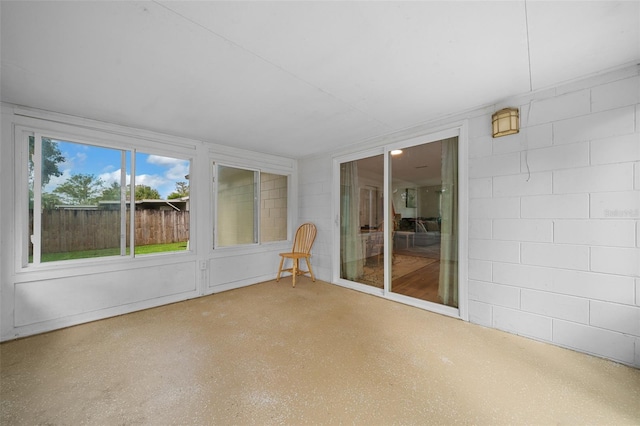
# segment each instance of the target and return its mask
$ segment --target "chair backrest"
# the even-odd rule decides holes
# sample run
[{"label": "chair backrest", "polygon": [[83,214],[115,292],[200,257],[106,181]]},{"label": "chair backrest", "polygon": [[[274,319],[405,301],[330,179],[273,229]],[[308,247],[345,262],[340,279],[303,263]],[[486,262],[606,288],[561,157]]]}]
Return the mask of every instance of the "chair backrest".
[{"label": "chair backrest", "polygon": [[297,230],[295,236],[292,252],[309,254],[310,252],[316,236],[317,230],[315,225],[311,223],[303,223]]}]

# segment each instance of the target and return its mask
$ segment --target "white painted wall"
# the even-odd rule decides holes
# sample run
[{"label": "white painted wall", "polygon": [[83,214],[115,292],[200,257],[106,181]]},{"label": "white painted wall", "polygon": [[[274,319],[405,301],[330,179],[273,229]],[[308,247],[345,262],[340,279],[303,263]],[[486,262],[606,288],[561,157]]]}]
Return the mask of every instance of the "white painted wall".
[{"label": "white painted wall", "polygon": [[[502,330],[640,367],[640,73],[637,66],[538,92],[508,99],[500,104],[422,126],[409,131],[363,143],[363,149],[433,131],[463,119],[469,119],[469,220],[468,257],[469,320],[474,323]],[[302,220],[314,219],[322,223],[323,233],[329,237],[332,224],[326,218],[331,216],[331,156],[304,158],[299,163],[301,180],[300,209]],[[519,106],[522,126],[520,134],[494,139],[490,135],[491,113],[505,106]],[[314,259],[322,263],[330,260],[332,246],[321,244],[314,249]],[[332,276],[323,268],[323,278]]]},{"label": "white painted wall", "polygon": [[[362,149],[432,132],[469,118],[469,321],[640,367],[640,78],[637,66],[539,92],[509,99],[501,104],[424,125],[399,134],[365,142]],[[318,236],[313,251],[312,264],[319,280],[332,280],[332,231],[336,218],[332,217],[332,157],[328,154],[305,158],[297,162],[190,141],[197,150],[192,191],[196,191],[193,252],[180,257],[152,257],[136,263],[110,263],[17,273],[14,263],[14,161],[12,123],[20,121],[11,108],[3,107],[0,164],[0,257],[0,328],[4,340],[250,284],[275,277],[278,252],[289,247],[290,242],[213,252],[210,245],[211,226],[210,165],[212,158],[224,158],[226,164],[262,165],[274,172],[291,171],[292,228],[308,220],[318,225]],[[506,105],[521,107],[522,133],[493,140],[490,135],[490,113]],[[151,145],[169,143],[168,137],[107,125],[100,126],[148,139]],[[89,123],[79,119],[77,125]]]},{"label": "white painted wall", "polygon": [[316,225],[318,232],[312,251],[311,263],[317,279],[332,282],[332,245],[333,225],[336,218],[332,218],[332,197],[331,193],[332,183],[331,171],[333,166],[331,158],[328,154],[305,158],[303,167],[299,165],[299,216],[298,225],[309,221]]},{"label": "white painted wall", "polygon": [[[213,251],[212,238],[213,233],[212,166],[214,161],[289,176],[291,211],[291,225],[297,215],[297,180],[295,160],[244,151],[204,142],[190,140],[62,115],[3,104],[0,140],[1,151],[0,162],[0,247],[0,339],[5,340],[51,330],[261,282],[275,277],[279,261],[278,253],[291,248],[291,241],[217,249]],[[97,135],[103,140],[115,140],[126,145],[128,141],[155,153],[170,152],[193,160],[190,175],[191,208],[190,251],[130,258],[115,257],[67,262],[55,262],[22,268],[17,253],[21,220],[16,213],[16,165],[22,161],[17,159],[13,134],[14,125],[35,126],[65,133],[81,134],[89,140]]]},{"label": "white painted wall", "polygon": [[640,242],[639,236],[640,202],[640,79],[637,67],[555,88],[531,96],[511,99],[504,103],[521,108],[522,131],[517,135],[495,139],[490,136],[490,113],[475,117],[470,124],[470,202],[469,273],[470,321],[640,367]]}]

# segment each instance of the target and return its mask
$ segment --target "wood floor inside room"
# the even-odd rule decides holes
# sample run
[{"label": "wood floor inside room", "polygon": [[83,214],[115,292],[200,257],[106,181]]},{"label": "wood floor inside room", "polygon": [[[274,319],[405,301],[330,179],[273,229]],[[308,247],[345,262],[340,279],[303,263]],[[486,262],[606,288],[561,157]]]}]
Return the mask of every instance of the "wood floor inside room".
[{"label": "wood floor inside room", "polygon": [[392,281],[392,291],[396,293],[411,297],[436,303],[441,303],[438,297],[438,290],[440,266],[439,260],[434,262],[417,270],[397,278]]},{"label": "wood floor inside room", "polygon": [[640,423],[640,371],[623,365],[469,323],[302,276],[292,289],[290,276],[277,282],[272,281],[0,344],[0,425],[299,425],[303,424],[404,425],[521,425],[528,424],[611,425]]},{"label": "wood floor inside room", "polygon": [[[425,247],[419,247],[409,246],[395,251],[392,263],[393,278],[392,283],[392,292],[410,297],[435,303],[443,303],[438,295],[440,267],[440,244],[432,244]],[[375,256],[366,259],[365,264],[368,270],[362,282],[382,289],[383,281],[383,263],[379,257]],[[406,263],[418,265],[407,269]],[[375,276],[375,280],[367,280],[371,276]],[[426,265],[421,266],[422,262]],[[414,261],[406,259],[415,259]]]}]

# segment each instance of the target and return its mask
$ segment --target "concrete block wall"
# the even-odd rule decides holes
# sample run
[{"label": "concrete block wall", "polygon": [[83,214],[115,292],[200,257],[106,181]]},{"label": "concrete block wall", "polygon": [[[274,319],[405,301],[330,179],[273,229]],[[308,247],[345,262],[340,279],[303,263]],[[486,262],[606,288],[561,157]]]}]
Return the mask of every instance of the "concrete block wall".
[{"label": "concrete block wall", "polygon": [[[468,185],[468,314],[471,322],[640,367],[640,68],[633,67],[510,99],[492,108],[473,111],[363,144],[367,148],[431,132],[433,127],[442,128],[450,122],[468,119],[469,180]],[[332,234],[336,218],[332,217],[333,156],[327,153],[299,160],[299,203],[298,222],[312,221],[318,225],[319,234],[313,252],[312,263],[319,279],[332,280]],[[505,106],[519,106],[522,125],[520,134],[494,139],[490,135],[490,113]]]},{"label": "concrete block wall", "polygon": [[469,128],[469,317],[471,322],[503,330],[640,367],[640,77],[637,67],[506,101],[504,105],[520,107],[521,133],[494,139],[490,136],[490,113],[471,118]]},{"label": "concrete block wall", "polygon": [[316,225],[318,233],[312,251],[311,263],[316,278],[329,282],[332,282],[332,253],[333,229],[331,188],[332,184],[332,171],[333,163],[330,155],[326,154],[305,158],[299,161],[299,189],[298,198],[299,202],[298,221],[297,225],[310,221]]}]

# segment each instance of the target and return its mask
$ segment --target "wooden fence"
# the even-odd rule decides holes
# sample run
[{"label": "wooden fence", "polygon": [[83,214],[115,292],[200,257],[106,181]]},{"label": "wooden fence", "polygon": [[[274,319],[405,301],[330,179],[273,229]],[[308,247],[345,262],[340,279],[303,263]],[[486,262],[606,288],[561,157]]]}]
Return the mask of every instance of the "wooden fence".
[{"label": "wooden fence", "polygon": [[[76,251],[116,248],[120,246],[120,211],[108,210],[44,210],[42,216],[42,253],[60,253]],[[181,242],[186,242],[189,238],[189,211],[161,210],[136,210],[135,215],[135,246]],[[126,232],[127,246],[129,245],[130,226],[127,220]]]}]

